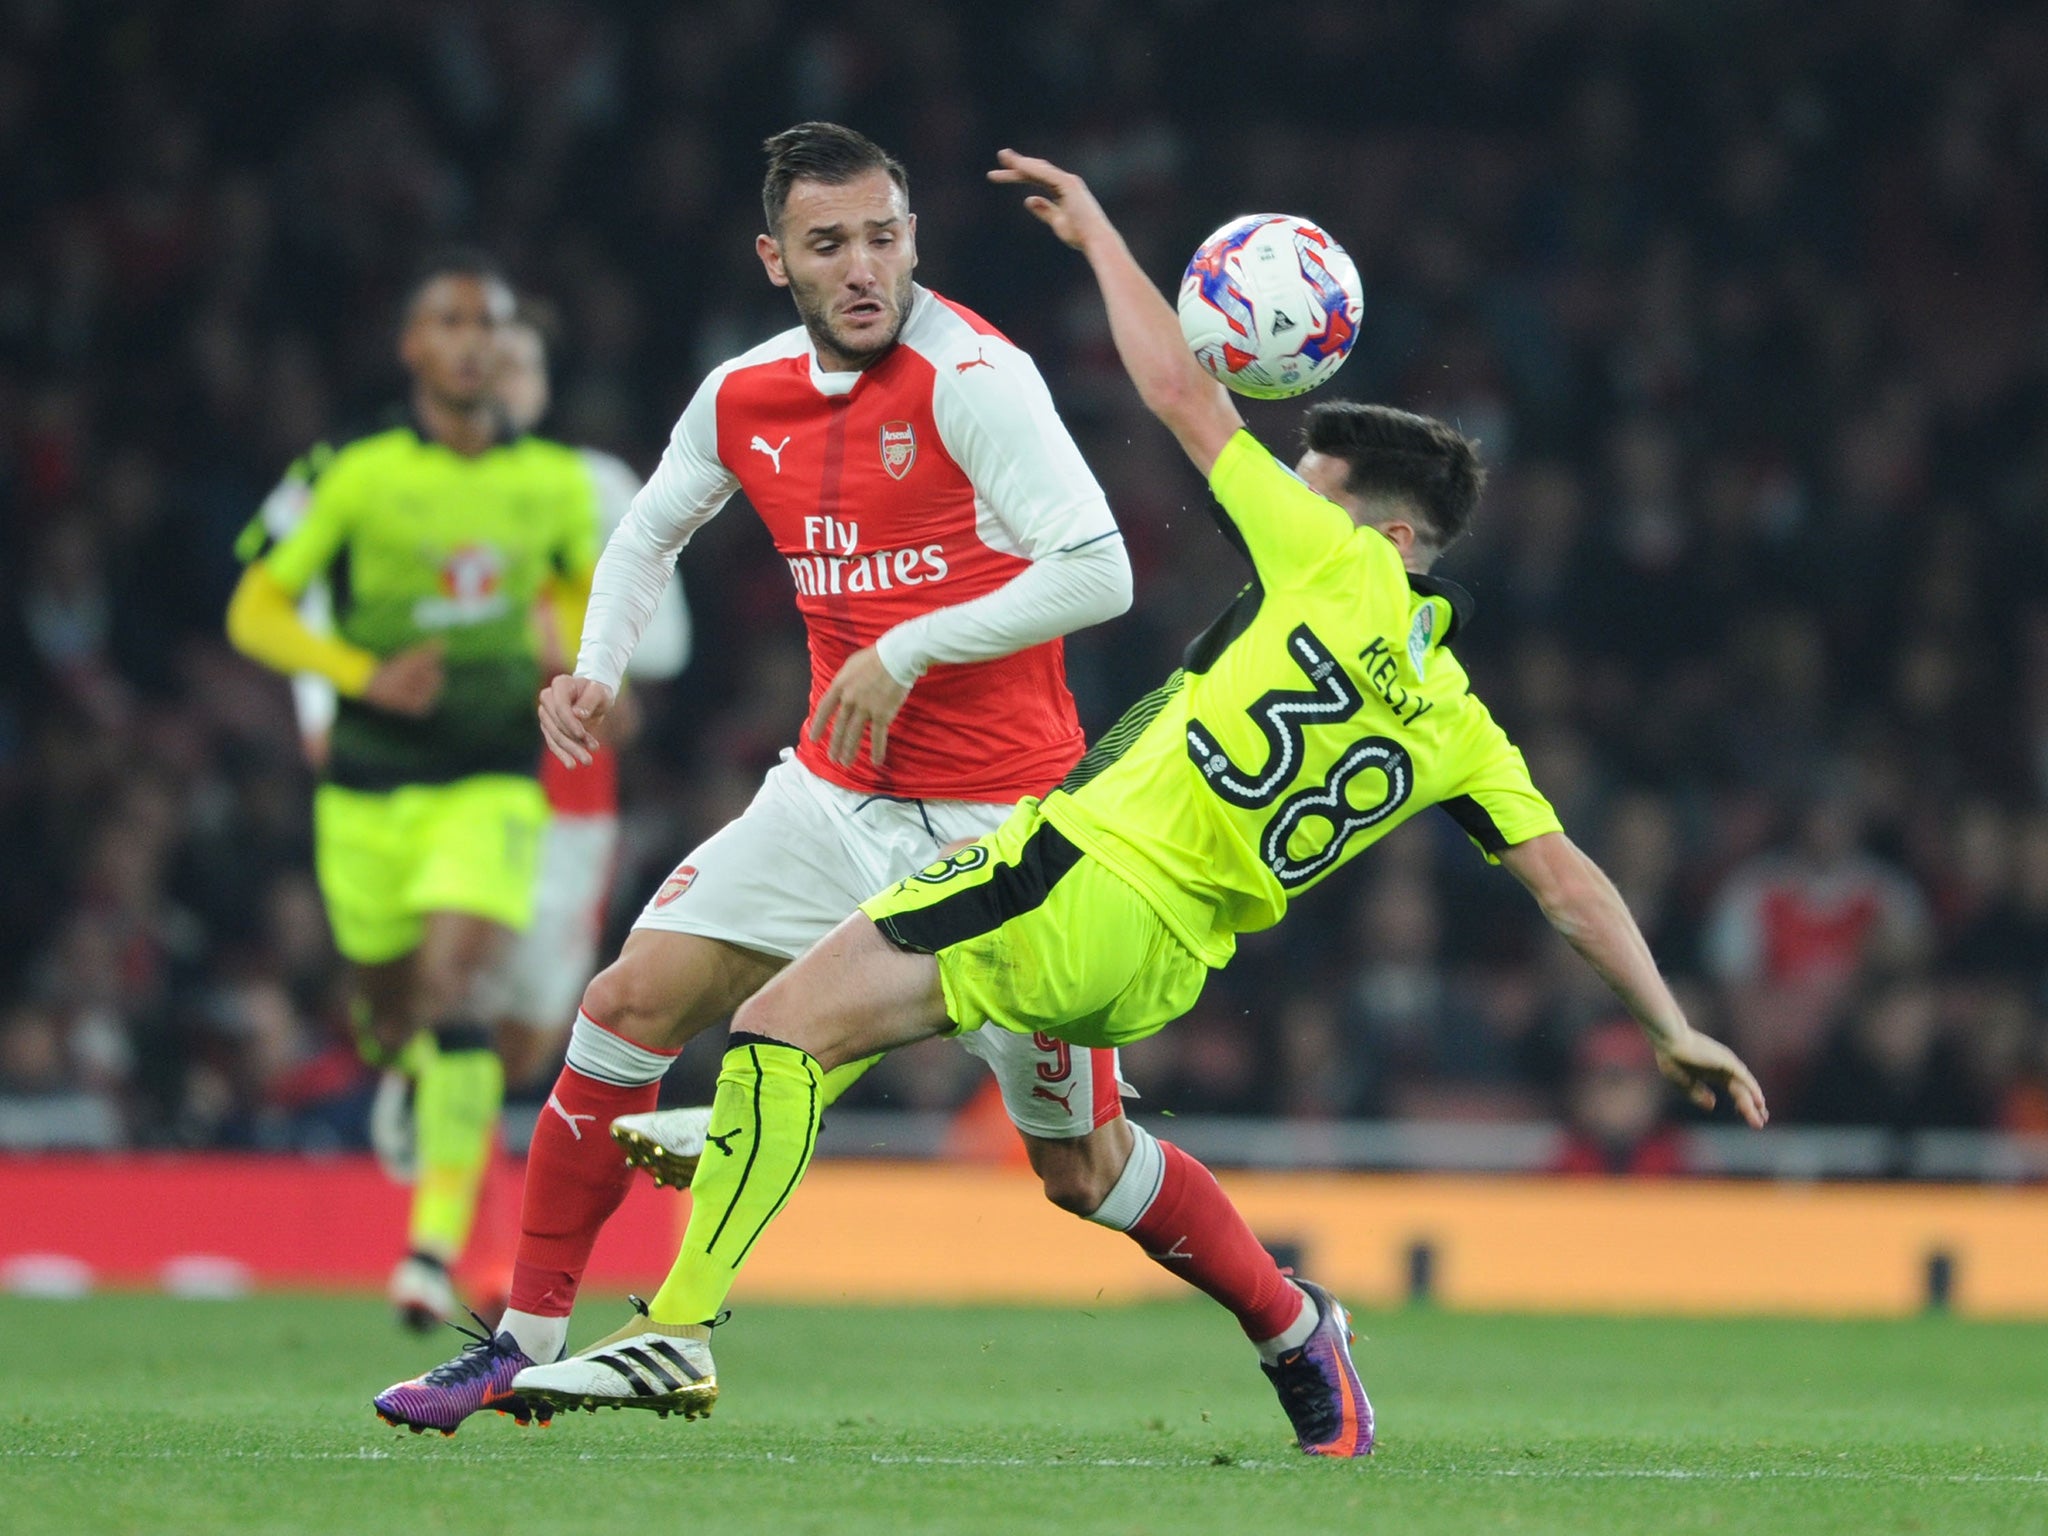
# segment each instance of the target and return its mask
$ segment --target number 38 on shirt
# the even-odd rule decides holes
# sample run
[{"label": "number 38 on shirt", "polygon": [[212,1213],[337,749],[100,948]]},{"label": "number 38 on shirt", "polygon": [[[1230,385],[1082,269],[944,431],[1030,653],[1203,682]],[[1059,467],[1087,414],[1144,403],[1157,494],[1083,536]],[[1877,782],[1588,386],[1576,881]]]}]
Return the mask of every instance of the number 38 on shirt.
[{"label": "number 38 on shirt", "polygon": [[[1296,889],[1339,862],[1350,838],[1393,815],[1414,792],[1413,765],[1406,748],[1386,735],[1367,735],[1351,740],[1318,777],[1313,770],[1304,734],[1309,727],[1339,725],[1358,713],[1364,697],[1330,649],[1304,623],[1288,635],[1289,651],[1312,685],[1306,689],[1270,689],[1248,711],[1266,740],[1267,760],[1255,771],[1236,764],[1202,721],[1189,720],[1188,753],[1214,794],[1242,809],[1257,810],[1278,804],[1261,837],[1261,857],[1285,888]],[[1383,788],[1378,801],[1362,807],[1351,803],[1352,784],[1369,771],[1379,772]]]}]

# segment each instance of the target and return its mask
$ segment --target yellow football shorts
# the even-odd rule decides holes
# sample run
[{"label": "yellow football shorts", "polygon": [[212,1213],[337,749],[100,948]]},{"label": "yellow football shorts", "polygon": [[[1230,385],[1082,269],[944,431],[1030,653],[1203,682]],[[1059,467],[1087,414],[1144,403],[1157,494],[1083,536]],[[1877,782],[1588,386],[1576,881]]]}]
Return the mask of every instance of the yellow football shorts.
[{"label": "yellow football shorts", "polygon": [[1046,1035],[1089,1047],[1114,1048],[1151,1035],[1195,1005],[1209,970],[1169,929],[1135,888],[1077,847],[1041,816],[1038,801],[1027,798],[995,832],[863,903],[861,908],[899,949],[934,955],[939,965],[947,1014],[959,1027],[972,1028],[985,1020],[1013,1032]]},{"label": "yellow football shorts", "polygon": [[537,781],[517,775],[479,775],[443,784],[406,785],[387,792],[368,792],[327,784],[315,790],[315,870],[339,951],[357,964],[382,964],[409,953],[422,941],[427,913],[446,911],[472,914],[521,931],[532,921],[542,838],[550,812]]}]

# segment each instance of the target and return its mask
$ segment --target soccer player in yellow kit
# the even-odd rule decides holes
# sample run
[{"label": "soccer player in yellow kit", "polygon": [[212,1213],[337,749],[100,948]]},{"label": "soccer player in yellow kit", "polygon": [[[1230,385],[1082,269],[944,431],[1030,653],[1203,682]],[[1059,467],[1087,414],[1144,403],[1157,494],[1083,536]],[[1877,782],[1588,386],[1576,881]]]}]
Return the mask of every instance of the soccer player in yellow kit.
[{"label": "soccer player in yellow kit", "polygon": [[[467,1241],[503,1098],[504,1074],[475,992],[510,937],[531,923],[548,804],[537,781],[541,744],[532,704],[543,680],[536,605],[559,602],[579,621],[596,556],[598,495],[589,467],[573,449],[508,429],[492,387],[502,330],[513,320],[513,293],[482,257],[456,254],[429,269],[408,296],[399,349],[413,389],[396,423],[308,458],[299,506],[278,530],[255,528],[226,622],[232,643],[275,671],[324,677],[341,696],[314,804],[316,872],[338,950],[352,964],[366,1055],[415,1075],[418,1171],[405,1256],[394,1269],[389,1293],[402,1318],[424,1329],[460,1307],[447,1271]],[[332,633],[312,628],[295,605],[318,582],[330,593]]]},{"label": "soccer player in yellow kit", "polygon": [[[981,1023],[1097,1047],[1121,1046],[1156,1032],[1196,1002],[1209,971],[1229,962],[1237,935],[1278,923],[1292,900],[1420,810],[1438,804],[1531,890],[1549,921],[1590,962],[1647,1032],[1663,1072],[1705,1107],[1724,1091],[1753,1127],[1768,1113],[1754,1076],[1729,1049],[1689,1027],[1613,884],[1572,843],[1446,646],[1470,603],[1426,569],[1467,522],[1482,482],[1472,444],[1440,421],[1343,401],[1309,411],[1302,460],[1291,472],[1249,435],[1227,393],[1194,362],[1170,310],[1079,178],[1005,150],[992,179],[1033,188],[1025,206],[1092,263],[1121,358],[1143,398],[1209,480],[1227,533],[1252,564],[1255,579],[1162,688],[1137,704],[1044,801],[1025,800],[997,831],[872,899],[738,1010],[712,1111],[716,1156],[700,1163],[682,1256],[645,1317],[570,1360],[520,1371],[512,1388],[530,1402],[704,1413],[718,1393],[708,1334],[744,1258],[799,1183],[816,1143],[823,1073],[847,1061]],[[1345,1310],[1322,1288],[1300,1281],[1322,1314],[1308,1341],[1265,1368],[1306,1452],[1349,1457],[1371,1450],[1373,1414],[1350,1360]]]}]

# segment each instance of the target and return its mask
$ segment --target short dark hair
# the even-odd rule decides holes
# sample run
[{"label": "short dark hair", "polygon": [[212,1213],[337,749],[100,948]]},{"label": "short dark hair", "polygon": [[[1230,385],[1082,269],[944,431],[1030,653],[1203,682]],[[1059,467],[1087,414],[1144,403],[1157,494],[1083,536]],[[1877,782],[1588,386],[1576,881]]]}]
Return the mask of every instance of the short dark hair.
[{"label": "short dark hair", "polygon": [[1478,444],[1441,420],[1380,405],[1341,400],[1321,402],[1309,408],[1302,426],[1303,448],[1344,461],[1348,467],[1344,488],[1353,493],[1403,497],[1418,509],[1428,526],[1420,532],[1440,551],[1465,533],[1487,477],[1478,459]]},{"label": "short dark hair", "polygon": [[769,159],[761,197],[770,233],[777,234],[792,184],[801,178],[832,185],[842,185],[875,170],[885,171],[908,198],[909,186],[906,168],[895,158],[861,133],[834,123],[814,121],[799,124],[770,136],[762,145]]},{"label": "short dark hair", "polygon": [[436,251],[417,264],[405,289],[400,314],[402,321],[409,321],[424,292],[433,283],[445,276],[467,276],[498,283],[510,290],[511,284],[501,265],[484,250],[472,247],[450,247]]}]

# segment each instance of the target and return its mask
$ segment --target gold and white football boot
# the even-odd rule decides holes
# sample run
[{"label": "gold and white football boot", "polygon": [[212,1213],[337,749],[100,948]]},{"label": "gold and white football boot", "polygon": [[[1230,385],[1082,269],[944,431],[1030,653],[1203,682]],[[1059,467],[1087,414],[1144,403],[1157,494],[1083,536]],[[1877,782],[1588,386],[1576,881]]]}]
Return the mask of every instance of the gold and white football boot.
[{"label": "gold and white football boot", "polygon": [[552,1364],[526,1366],[512,1379],[511,1389],[525,1404],[551,1409],[638,1408],[666,1417],[675,1412],[690,1420],[709,1415],[718,1395],[716,1371],[709,1346],[711,1325],[667,1325],[649,1319],[645,1302],[632,1297],[638,1316],[624,1327],[583,1350]]},{"label": "gold and white football boot", "polygon": [[711,1110],[707,1105],[645,1112],[617,1117],[611,1124],[611,1135],[623,1150],[628,1164],[648,1172],[657,1186],[688,1189],[707,1143]]}]

